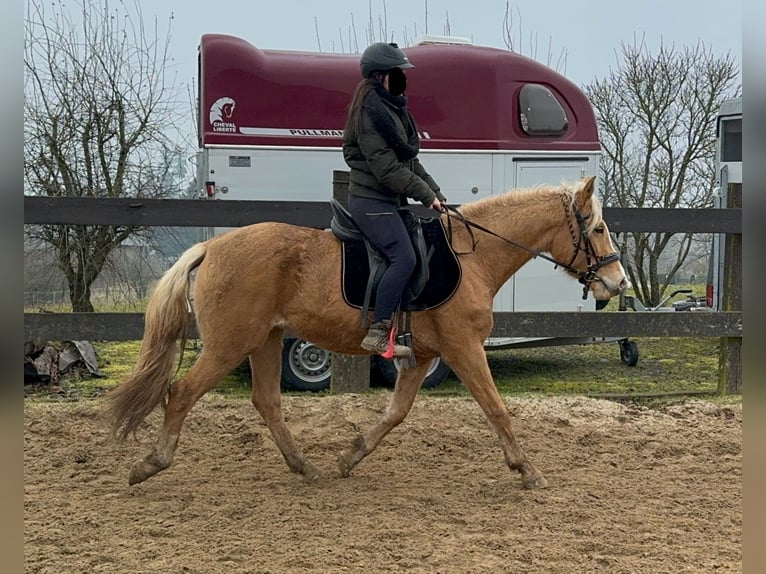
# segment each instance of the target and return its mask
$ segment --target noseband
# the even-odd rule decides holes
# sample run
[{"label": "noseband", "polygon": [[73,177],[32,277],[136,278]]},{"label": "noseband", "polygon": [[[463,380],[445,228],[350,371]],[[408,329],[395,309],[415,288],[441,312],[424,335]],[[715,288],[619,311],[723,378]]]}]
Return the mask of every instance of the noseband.
[{"label": "noseband", "polygon": [[[445,205],[447,212],[448,236],[450,244],[452,244],[451,218],[454,217],[464,224],[472,242],[471,252],[454,252],[459,255],[470,253],[474,251],[477,243],[471,228],[475,228],[516,247],[531,253],[535,258],[540,257],[547,260],[577,276],[578,280],[583,286],[583,299],[586,300],[590,284],[597,280],[604,282],[597,274],[600,269],[610,263],[620,260],[620,255],[617,251],[601,256],[596,256],[587,230],[586,219],[591,216],[583,217],[568,194],[562,194],[561,198],[567,218],[574,250],[570,263],[564,263],[546,254],[501,236],[489,229],[467,219],[454,207]],[[580,250],[585,253],[587,268],[583,271],[572,266]],[[570,206],[580,232],[576,230],[570,215]]]}]

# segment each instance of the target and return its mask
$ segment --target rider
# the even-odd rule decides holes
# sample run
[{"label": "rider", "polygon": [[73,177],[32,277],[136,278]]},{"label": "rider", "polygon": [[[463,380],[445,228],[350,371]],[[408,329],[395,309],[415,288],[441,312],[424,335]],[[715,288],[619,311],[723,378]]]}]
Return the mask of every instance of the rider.
[{"label": "rider", "polygon": [[[349,108],[344,132],[343,151],[345,161],[350,168],[348,208],[361,231],[387,258],[390,264],[381,278],[377,289],[373,321],[361,345],[364,349],[381,354],[387,350],[393,315],[399,305],[405,287],[416,266],[415,252],[398,208],[407,205],[409,197],[440,212],[444,211],[446,199],[433,179],[418,160],[419,136],[414,120],[407,106],[405,69],[414,67],[397,44],[379,42],[371,45],[363,52],[360,63],[362,78],[355,89]],[[393,351],[395,357],[409,357],[409,347],[395,344]]]}]

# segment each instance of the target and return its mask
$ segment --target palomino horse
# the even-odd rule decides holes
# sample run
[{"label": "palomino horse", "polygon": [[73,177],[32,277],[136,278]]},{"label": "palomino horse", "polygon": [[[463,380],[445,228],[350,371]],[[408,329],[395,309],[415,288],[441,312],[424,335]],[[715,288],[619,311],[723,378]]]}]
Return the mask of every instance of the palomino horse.
[{"label": "palomino horse", "polygon": [[[161,402],[164,406],[164,421],[150,454],[133,464],[128,483],[139,483],[171,465],[185,417],[196,402],[248,356],[252,373],[252,403],[265,421],[290,470],[310,482],[322,478],[318,470],[303,454],[282,415],[280,391],[282,341],[285,330],[335,353],[364,354],[359,344],[365,333],[359,322],[359,311],[344,302],[341,292],[341,242],[329,231],[272,222],[256,224],[234,230],[189,248],[157,283],[145,314],[145,333],[137,365],[127,380],[109,393],[107,411],[116,434],[123,438],[135,433],[147,415]],[[339,457],[340,475],[345,476],[377,446],[386,434],[403,421],[410,410],[432,359],[441,355],[475,398],[497,433],[507,465],[520,472],[524,488],[546,487],[546,480],[525,455],[512,432],[510,415],[494,384],[483,346],[492,329],[493,298],[502,285],[534,254],[509,242],[551,255],[567,273],[579,279],[597,300],[608,300],[629,284],[615,251],[590,177],[575,185],[518,190],[464,205],[460,211],[466,219],[494,232],[474,239],[466,226],[454,225],[452,241],[461,258],[462,281],[450,301],[434,309],[412,313],[412,326],[415,365],[400,372],[385,413],[377,423],[357,437]],[[179,339],[183,340],[190,326],[188,295],[191,271],[196,270],[193,302],[203,351],[183,378],[173,383]]]}]

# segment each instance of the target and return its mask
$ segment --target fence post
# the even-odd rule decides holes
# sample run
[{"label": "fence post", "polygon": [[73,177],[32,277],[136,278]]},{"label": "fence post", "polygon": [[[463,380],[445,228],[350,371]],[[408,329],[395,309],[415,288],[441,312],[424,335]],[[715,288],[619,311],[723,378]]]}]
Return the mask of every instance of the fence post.
[{"label": "fence post", "polygon": [[[721,307],[723,311],[742,311],[741,287],[742,273],[742,234],[738,234],[727,234],[724,247],[724,255]],[[718,392],[722,395],[728,393],[742,393],[741,338],[734,338],[728,337],[720,339]],[[727,185],[727,208],[742,208],[742,183],[733,183]]]},{"label": "fence post", "polygon": [[[370,361],[367,355],[354,356],[341,354],[333,354],[331,365],[331,393],[360,393],[370,390]],[[337,200],[347,208],[348,180],[350,174],[346,171],[334,170],[333,175],[333,198]]]}]

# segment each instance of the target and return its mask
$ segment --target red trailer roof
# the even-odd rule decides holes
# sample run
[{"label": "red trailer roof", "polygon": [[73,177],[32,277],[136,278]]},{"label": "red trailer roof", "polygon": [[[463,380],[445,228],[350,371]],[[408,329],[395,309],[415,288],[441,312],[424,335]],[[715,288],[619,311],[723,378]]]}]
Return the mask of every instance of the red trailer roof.
[{"label": "red trailer roof", "polygon": [[[529,58],[505,50],[471,45],[430,45],[404,48],[414,68],[407,70],[409,104],[422,136],[422,148],[589,151],[599,151],[597,127],[592,107],[586,96],[575,84],[553,70]],[[202,37],[199,49],[200,104],[199,133],[200,145],[340,146],[346,111],[353,90],[360,79],[359,55],[263,50],[240,38],[208,33]],[[568,126],[562,135],[532,136],[526,134],[521,123],[519,93],[529,83],[547,87],[566,111]]]}]

